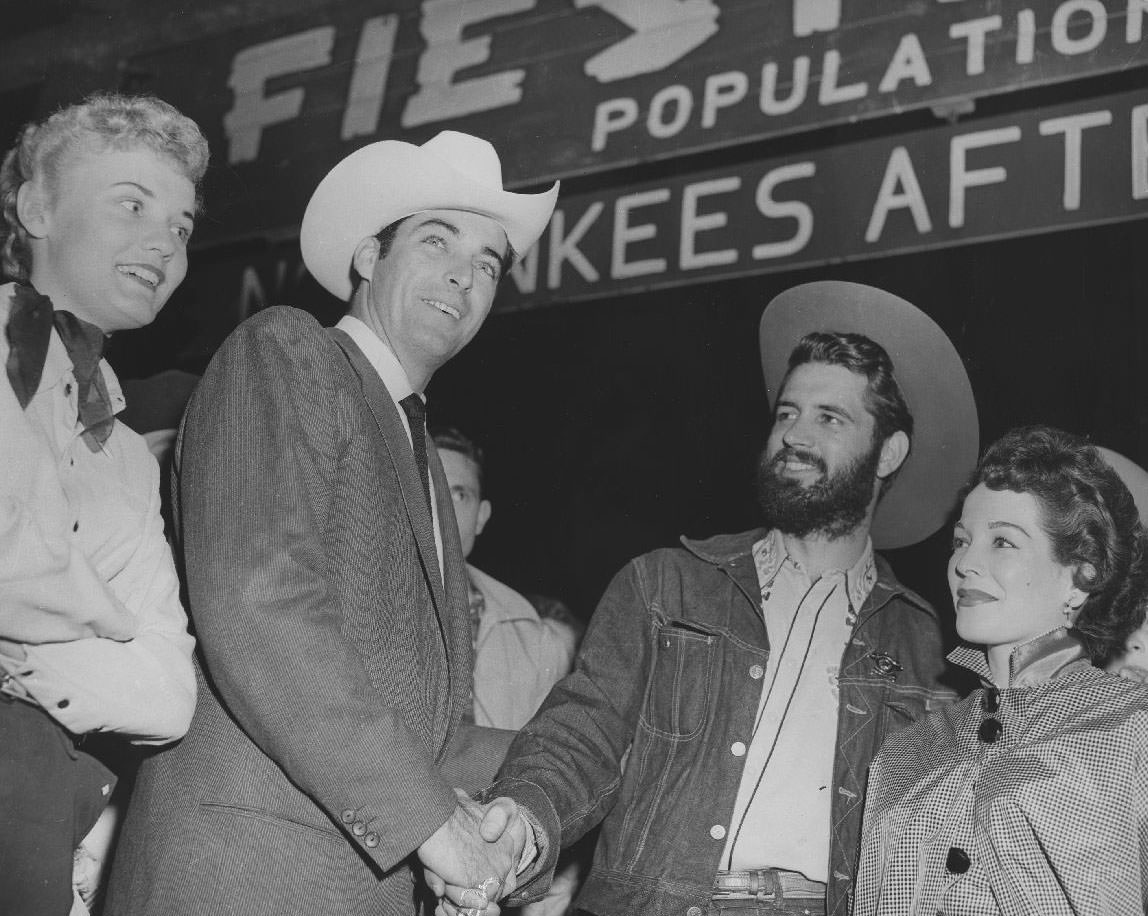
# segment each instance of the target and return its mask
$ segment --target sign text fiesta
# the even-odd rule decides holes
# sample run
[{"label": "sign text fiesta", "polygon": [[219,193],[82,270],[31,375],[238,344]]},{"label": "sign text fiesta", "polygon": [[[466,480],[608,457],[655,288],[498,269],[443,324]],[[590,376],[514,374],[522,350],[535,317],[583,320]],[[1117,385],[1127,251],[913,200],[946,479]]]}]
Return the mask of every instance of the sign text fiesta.
[{"label": "sign text fiesta", "polygon": [[[852,62],[838,49],[760,61],[760,68],[698,71],[682,81],[652,87],[648,93],[622,92],[598,102],[584,131],[590,152],[609,154],[611,146],[639,134],[644,140],[666,141],[689,129],[717,133],[725,119],[739,119],[738,131],[745,131],[744,118],[776,121],[810,108],[861,107],[882,96],[895,108],[899,94],[933,86],[937,62],[917,32],[908,30],[865,52],[881,59],[877,80],[848,79]],[[481,30],[491,20],[532,12],[536,0],[489,0],[461,5],[456,0],[423,0],[419,27],[425,46],[418,58],[414,91],[406,99],[399,118],[404,130],[521,104],[526,71],[519,67],[472,77],[467,72],[491,64],[491,37]],[[965,91],[997,79],[988,67],[988,48],[1006,45],[1012,68],[1044,67],[1050,58],[1090,56],[1106,45],[1139,46],[1148,14],[1148,0],[1128,0],[1120,16],[1111,16],[1102,0],[1063,0],[1014,10],[1008,19],[998,13],[950,23],[946,37],[960,47]],[[257,160],[266,128],[304,117],[307,104],[303,87],[269,91],[269,83],[282,84],[294,75],[331,65],[337,27],[324,24],[242,49],[232,60],[228,81],[235,101],[223,118],[229,164]],[[704,45],[718,29],[719,8],[710,0],[574,0],[578,9],[602,8],[634,31],[630,36],[583,62],[586,80],[605,85],[664,70]],[[400,19],[398,13],[367,18],[361,23],[338,138],[348,141],[377,134],[395,52]],[[795,0],[795,24],[800,21],[800,8],[826,7],[828,0]]]}]

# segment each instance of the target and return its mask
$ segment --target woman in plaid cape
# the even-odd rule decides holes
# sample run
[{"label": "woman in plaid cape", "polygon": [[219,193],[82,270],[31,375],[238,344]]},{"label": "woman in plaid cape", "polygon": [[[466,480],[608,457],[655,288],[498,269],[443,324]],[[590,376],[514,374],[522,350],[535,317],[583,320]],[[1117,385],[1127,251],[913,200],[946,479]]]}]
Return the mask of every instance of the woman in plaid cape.
[{"label": "woman in plaid cape", "polygon": [[980,674],[984,687],[888,739],[870,771],[854,916],[905,914],[1093,914],[1144,914],[1148,875],[1148,689],[1092,665],[1114,652],[1138,625],[1145,593],[1144,533],[1131,494],[1094,447],[1046,426],[1010,431],[985,452],[965,494],[948,573],[962,645],[949,659]]}]

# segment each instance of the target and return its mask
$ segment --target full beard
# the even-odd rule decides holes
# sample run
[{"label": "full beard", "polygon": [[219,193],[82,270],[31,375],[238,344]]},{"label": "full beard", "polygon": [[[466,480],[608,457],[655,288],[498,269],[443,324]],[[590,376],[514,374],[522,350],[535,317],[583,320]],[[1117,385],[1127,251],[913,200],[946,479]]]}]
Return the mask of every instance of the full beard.
[{"label": "full beard", "polygon": [[[866,518],[873,495],[881,451],[881,443],[875,443],[871,449],[832,475],[828,474],[824,461],[814,454],[785,446],[771,460],[764,452],[759,460],[756,478],[757,495],[767,525],[795,537],[805,537],[816,533],[832,540],[850,535]],[[822,478],[807,486],[784,476],[782,464],[791,457],[817,467],[821,472]]]}]

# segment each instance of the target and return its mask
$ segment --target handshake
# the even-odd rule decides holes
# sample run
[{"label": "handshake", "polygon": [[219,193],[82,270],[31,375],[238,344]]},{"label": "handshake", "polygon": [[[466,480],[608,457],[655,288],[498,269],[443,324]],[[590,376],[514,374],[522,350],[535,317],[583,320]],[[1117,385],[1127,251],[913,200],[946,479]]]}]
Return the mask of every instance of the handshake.
[{"label": "handshake", "polygon": [[417,854],[424,867],[427,886],[440,899],[435,916],[497,916],[499,910],[496,901],[513,892],[527,842],[533,847],[533,831],[513,799],[500,797],[485,805],[473,800],[462,789],[455,789],[459,803],[450,818],[418,848]]}]

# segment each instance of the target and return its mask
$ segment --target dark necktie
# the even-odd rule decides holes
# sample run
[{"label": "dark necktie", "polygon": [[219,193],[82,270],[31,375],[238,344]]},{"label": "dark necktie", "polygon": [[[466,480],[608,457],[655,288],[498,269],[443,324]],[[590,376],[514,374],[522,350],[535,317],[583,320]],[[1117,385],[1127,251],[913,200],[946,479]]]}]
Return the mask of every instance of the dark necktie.
[{"label": "dark necktie", "polygon": [[6,365],[7,376],[22,408],[26,408],[39,387],[48,350],[52,326],[59,333],[71,361],[77,384],[78,416],[84,441],[92,452],[99,452],[114,427],[115,415],[100,366],[105,338],[101,329],[65,311],[54,311],[50,299],[28,286],[19,285],[15,288],[6,332],[10,347]]},{"label": "dark necktie", "polygon": [[415,460],[429,509],[431,505],[428,462],[426,442],[425,411],[425,406],[420,396],[413,393],[401,400],[400,404],[408,418]]}]

